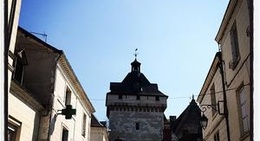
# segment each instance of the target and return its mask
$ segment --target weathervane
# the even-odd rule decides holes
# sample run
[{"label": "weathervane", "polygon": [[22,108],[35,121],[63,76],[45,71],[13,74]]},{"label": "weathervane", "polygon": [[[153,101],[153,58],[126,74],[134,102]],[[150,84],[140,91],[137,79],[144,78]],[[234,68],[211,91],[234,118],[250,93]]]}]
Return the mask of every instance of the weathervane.
[{"label": "weathervane", "polygon": [[136,47],[134,55],[135,57],[136,60],[137,58],[138,52],[137,54],[138,47],[137,49]]}]

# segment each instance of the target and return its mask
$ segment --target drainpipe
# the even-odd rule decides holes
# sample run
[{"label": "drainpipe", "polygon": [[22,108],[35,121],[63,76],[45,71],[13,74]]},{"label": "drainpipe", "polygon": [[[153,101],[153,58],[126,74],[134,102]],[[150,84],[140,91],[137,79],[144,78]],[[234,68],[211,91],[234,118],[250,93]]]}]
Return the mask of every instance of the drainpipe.
[{"label": "drainpipe", "polygon": [[219,61],[218,65],[219,65],[222,83],[223,94],[224,108],[224,116],[226,124],[227,136],[228,141],[230,141],[230,129],[228,115],[227,99],[225,85],[224,73],[223,64],[222,56],[221,52],[222,51],[218,52]]},{"label": "drainpipe", "polygon": [[250,141],[253,141],[254,133],[253,135],[254,129],[254,120],[255,120],[253,111],[254,111],[253,107],[254,107],[253,103],[254,99],[253,95],[254,93],[254,36],[253,38],[254,32],[254,14],[254,9],[253,0],[247,0],[249,16],[249,30],[248,32],[250,48],[250,81]]},{"label": "drainpipe", "polygon": [[7,28],[8,26],[8,0],[5,0],[1,2],[1,8],[3,8],[3,12],[2,10],[1,12],[5,13],[0,15],[4,17],[0,19],[2,20],[3,18],[3,32],[1,31],[4,35],[3,39],[4,49],[3,57],[4,63],[4,70],[3,68],[4,77],[3,81],[4,86],[3,91],[4,89],[3,98],[3,108],[4,116],[3,114],[4,121],[4,125],[3,123],[4,129],[3,128],[4,136],[4,140],[7,140],[8,134],[7,130],[8,128],[8,93],[8,58],[9,45],[8,38],[9,37]]}]

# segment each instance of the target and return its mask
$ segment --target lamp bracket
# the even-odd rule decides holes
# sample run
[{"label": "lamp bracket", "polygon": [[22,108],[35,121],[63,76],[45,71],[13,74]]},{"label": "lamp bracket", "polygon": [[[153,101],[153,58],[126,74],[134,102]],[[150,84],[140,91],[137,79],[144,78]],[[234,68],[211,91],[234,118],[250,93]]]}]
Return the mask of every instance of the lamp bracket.
[{"label": "lamp bracket", "polygon": [[217,105],[208,104],[204,104],[200,105],[201,111],[203,113],[208,109],[212,108],[213,109],[218,112],[219,115],[225,115],[224,102],[225,101],[219,101],[218,100]]}]

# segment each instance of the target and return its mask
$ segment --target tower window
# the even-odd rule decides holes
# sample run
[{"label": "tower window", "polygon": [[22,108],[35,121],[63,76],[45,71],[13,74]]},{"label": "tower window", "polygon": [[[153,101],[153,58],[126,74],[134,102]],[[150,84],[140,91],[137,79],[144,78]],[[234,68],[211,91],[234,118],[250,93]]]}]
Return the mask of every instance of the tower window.
[{"label": "tower window", "polygon": [[140,100],[140,96],[138,95],[137,94],[136,100]]},{"label": "tower window", "polygon": [[155,99],[157,101],[159,101],[159,96],[156,96]]},{"label": "tower window", "polygon": [[136,130],[139,130],[140,129],[140,125],[138,121],[135,125]]},{"label": "tower window", "polygon": [[122,95],[118,95],[118,99],[122,99]]}]

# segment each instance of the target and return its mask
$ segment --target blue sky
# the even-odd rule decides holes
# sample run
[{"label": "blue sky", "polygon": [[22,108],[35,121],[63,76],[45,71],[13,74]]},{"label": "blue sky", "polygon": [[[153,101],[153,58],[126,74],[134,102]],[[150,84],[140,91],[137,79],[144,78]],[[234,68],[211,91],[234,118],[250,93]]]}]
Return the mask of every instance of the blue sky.
[{"label": "blue sky", "polygon": [[88,0],[77,0],[73,1],[65,0],[23,0],[19,25],[30,32],[47,33],[47,42],[53,46],[64,51],[71,65],[79,80],[96,110],[95,115],[100,120],[106,120],[105,96],[109,89],[110,82],[121,82],[130,70],[130,64],[134,59],[134,50],[138,47],[138,61],[141,62],[141,70],[151,83],[157,83],[160,91],[169,96],[167,103],[168,106],[165,112],[166,116],[173,115],[179,115],[188,105],[191,100],[191,95],[197,96],[202,86],[214,56],[218,49],[218,45],[214,40],[221,22],[229,0],[216,1],[205,0],[198,1],[184,0],[99,0],[94,1]]}]

